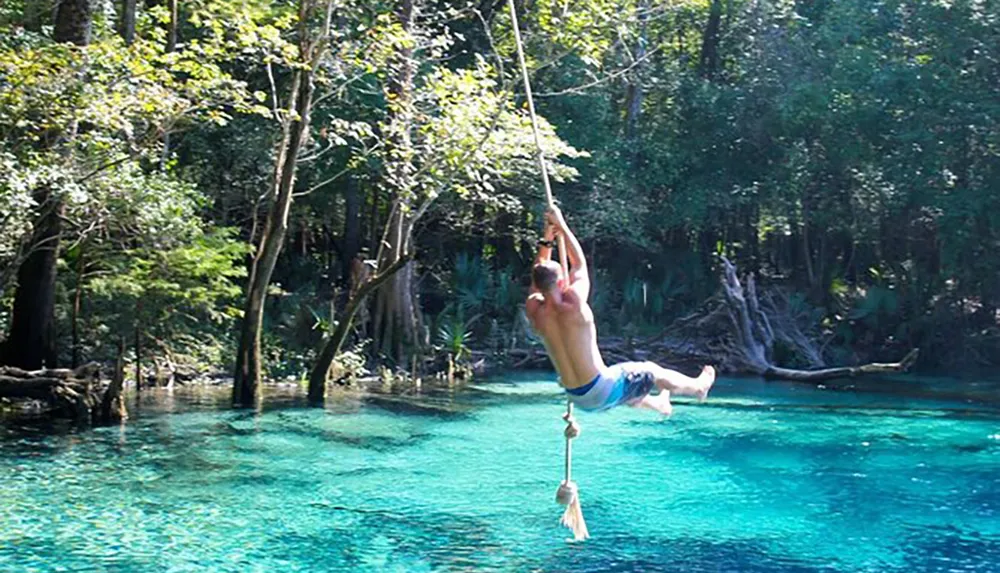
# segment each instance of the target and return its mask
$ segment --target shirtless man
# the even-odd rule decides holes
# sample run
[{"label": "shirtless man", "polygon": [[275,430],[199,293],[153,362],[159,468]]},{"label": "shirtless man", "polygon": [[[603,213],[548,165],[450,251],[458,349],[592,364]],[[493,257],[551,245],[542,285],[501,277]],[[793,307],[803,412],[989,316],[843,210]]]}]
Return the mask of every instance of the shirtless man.
[{"label": "shirtless man", "polygon": [[[549,356],[559,374],[560,382],[575,405],[586,410],[605,410],[622,404],[651,409],[666,415],[671,415],[670,394],[692,396],[704,400],[715,380],[715,369],[707,365],[696,379],[650,362],[628,362],[606,367],[598,348],[594,315],[588,303],[590,284],[587,266],[581,246],[567,226],[560,210],[553,209],[548,212],[544,239],[540,241],[538,254],[532,270],[532,288],[526,303],[526,313],[533,327],[542,337]],[[563,276],[561,265],[550,259],[557,234],[564,237],[571,271],[568,277]],[[655,389],[660,390],[657,395],[650,394]]]}]

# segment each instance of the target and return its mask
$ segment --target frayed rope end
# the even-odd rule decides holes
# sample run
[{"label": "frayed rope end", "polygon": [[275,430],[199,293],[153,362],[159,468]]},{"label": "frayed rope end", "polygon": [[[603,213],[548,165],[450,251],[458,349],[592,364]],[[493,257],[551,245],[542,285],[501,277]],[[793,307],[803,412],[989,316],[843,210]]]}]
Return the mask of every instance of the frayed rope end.
[{"label": "frayed rope end", "polygon": [[571,481],[567,482],[564,481],[559,487],[556,498],[559,503],[567,507],[559,523],[568,528],[573,532],[573,541],[583,541],[589,538],[589,533],[584,518],[579,498],[579,491],[576,483]]}]

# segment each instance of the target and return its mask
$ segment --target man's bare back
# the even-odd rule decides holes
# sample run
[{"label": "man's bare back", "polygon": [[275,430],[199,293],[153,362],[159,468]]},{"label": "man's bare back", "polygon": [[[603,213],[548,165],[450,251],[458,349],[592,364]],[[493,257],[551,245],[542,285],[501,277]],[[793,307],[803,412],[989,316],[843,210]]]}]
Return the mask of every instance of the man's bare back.
[{"label": "man's bare back", "polygon": [[580,300],[579,296],[570,288],[562,293],[561,300],[548,300],[540,293],[536,293],[529,297],[527,304],[527,312],[533,327],[542,337],[548,353],[560,377],[561,384],[567,388],[575,388],[588,384],[605,366],[597,345],[596,327],[593,313],[588,303]]},{"label": "man's bare back", "polygon": [[[708,365],[696,379],[648,362],[623,363],[607,368],[599,352],[594,315],[588,303],[590,284],[586,262],[580,245],[558,210],[547,212],[547,225],[532,272],[532,290],[526,302],[526,313],[533,327],[543,339],[547,351],[571,400],[584,409],[602,410],[622,404],[649,408],[668,415],[671,411],[670,394],[691,395],[704,399],[715,379],[714,369]],[[551,260],[553,241],[558,234],[564,238],[571,271],[566,277],[561,266]],[[660,393],[654,396],[649,393],[659,387]]]}]

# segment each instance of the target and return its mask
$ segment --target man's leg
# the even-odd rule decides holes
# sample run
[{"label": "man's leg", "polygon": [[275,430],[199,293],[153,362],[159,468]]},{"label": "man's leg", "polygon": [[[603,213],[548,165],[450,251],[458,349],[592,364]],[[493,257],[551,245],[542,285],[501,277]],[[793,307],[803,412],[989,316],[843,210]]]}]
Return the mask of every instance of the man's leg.
[{"label": "man's leg", "polygon": [[640,400],[630,404],[636,408],[643,408],[653,410],[665,416],[672,416],[672,405],[670,401],[670,393],[666,390],[661,390],[659,394],[655,395],[647,395]]},{"label": "man's leg", "polygon": [[653,363],[649,363],[649,368],[654,375],[656,384],[662,391],[675,394],[696,397],[700,400],[706,399],[709,391],[715,380],[716,375],[715,370],[712,366],[705,366],[699,376],[695,378],[689,377],[679,372],[662,367]]}]

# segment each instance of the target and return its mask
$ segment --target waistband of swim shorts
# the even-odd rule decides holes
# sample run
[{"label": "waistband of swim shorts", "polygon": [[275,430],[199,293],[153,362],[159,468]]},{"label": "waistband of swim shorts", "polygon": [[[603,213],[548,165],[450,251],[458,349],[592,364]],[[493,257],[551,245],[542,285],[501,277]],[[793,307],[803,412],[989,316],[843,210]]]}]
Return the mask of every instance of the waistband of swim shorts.
[{"label": "waistband of swim shorts", "polygon": [[583,386],[577,388],[569,389],[570,388],[565,389],[566,392],[573,395],[580,396],[584,395],[594,387],[601,377],[603,373],[598,373],[592,381]]}]

